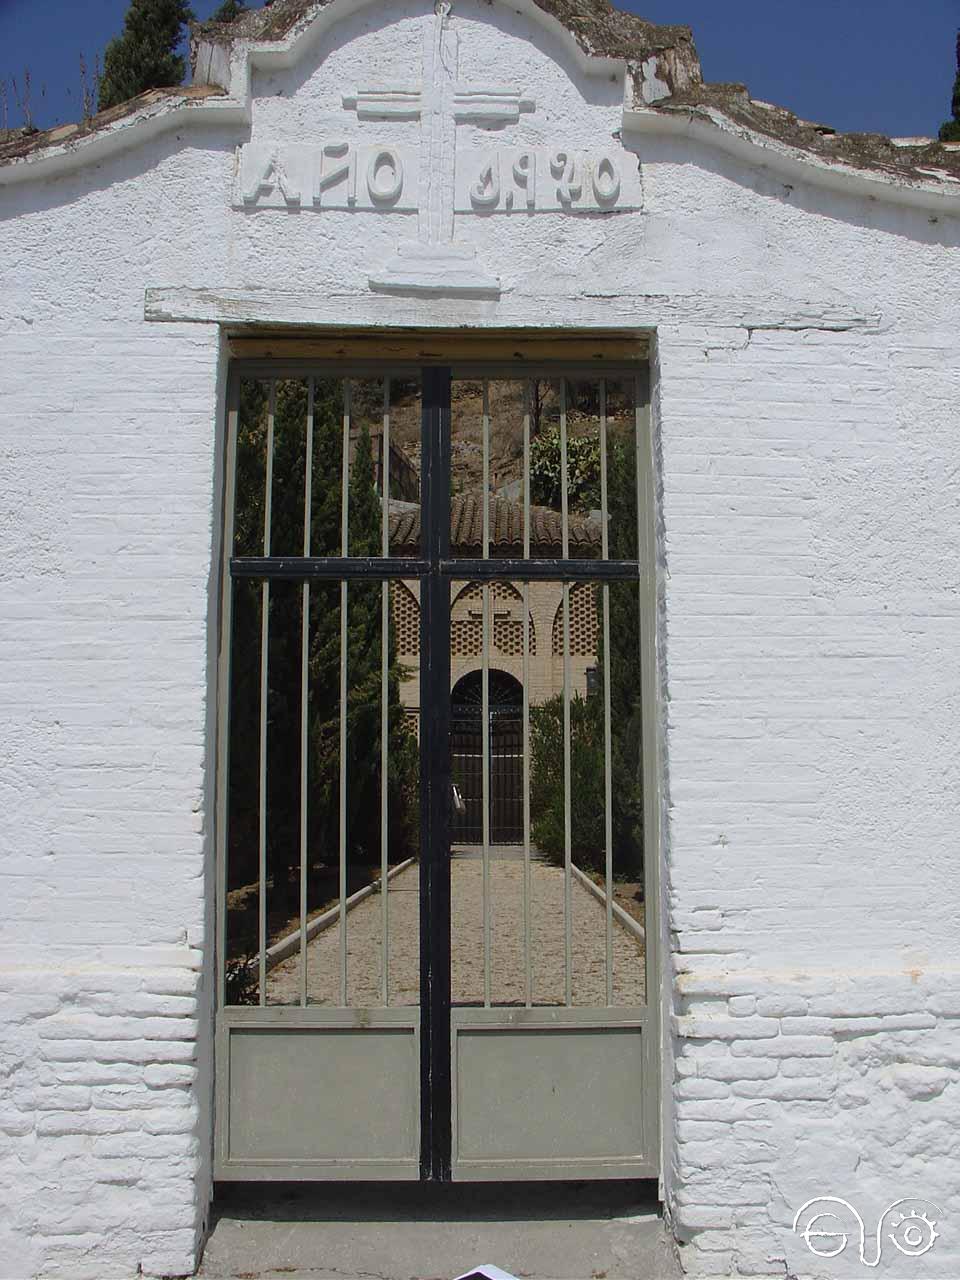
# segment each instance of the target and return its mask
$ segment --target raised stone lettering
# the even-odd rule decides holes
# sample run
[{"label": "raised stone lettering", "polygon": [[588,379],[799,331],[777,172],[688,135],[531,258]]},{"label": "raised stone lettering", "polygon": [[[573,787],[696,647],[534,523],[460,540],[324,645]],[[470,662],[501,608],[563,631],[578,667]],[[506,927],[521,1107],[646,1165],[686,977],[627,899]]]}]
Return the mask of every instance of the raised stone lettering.
[{"label": "raised stone lettering", "polygon": [[562,212],[572,214],[636,210],[642,208],[642,183],[639,167],[630,161],[625,151],[622,159],[615,150],[592,153],[562,149],[504,147],[458,150],[455,180],[455,212],[460,213]]},{"label": "raised stone lettering", "polygon": [[[378,205],[385,205],[393,203],[400,198],[403,187],[403,165],[398,153],[391,148],[380,148],[372,153],[367,169],[367,186],[370,197]],[[390,176],[384,181],[384,172],[388,172]]]},{"label": "raised stone lettering", "polygon": [[525,190],[527,208],[532,209],[536,207],[536,172],[537,168],[535,151],[524,151],[515,159],[512,169],[513,177],[516,184]]},{"label": "raised stone lettering", "polygon": [[592,182],[594,193],[598,202],[605,206],[613,204],[618,200],[621,189],[621,181],[619,172],[612,159],[605,155],[598,158],[592,167]]},{"label": "raised stone lettering", "polygon": [[471,185],[469,194],[472,205],[476,208],[484,210],[495,209],[499,204],[501,192],[499,158],[495,156],[482,169],[476,181]]},{"label": "raised stone lettering", "polygon": [[240,148],[234,199],[235,207],[246,209],[282,209],[301,208],[317,211],[329,210],[414,211],[419,207],[419,150],[409,146],[358,146],[351,142],[336,139],[312,144],[247,144]]},{"label": "raised stone lettering", "polygon": [[[340,183],[346,178],[347,184],[347,202],[349,206],[355,205],[357,197],[357,159],[355,151],[346,143],[326,144],[322,149],[320,167],[315,176],[313,194],[313,202],[318,205],[322,203],[322,193],[327,189]],[[338,159],[345,156],[345,163],[327,168],[327,158]]]},{"label": "raised stone lettering", "polygon": [[550,162],[551,173],[557,179],[556,194],[561,204],[566,207],[571,206],[582,194],[583,185],[576,159],[564,151],[558,151]]},{"label": "raised stone lettering", "polygon": [[277,148],[261,146],[247,150],[244,155],[244,165],[241,171],[241,188],[243,201],[247,204],[254,204],[261,195],[271,195],[276,189],[289,206],[299,206],[301,199],[301,190],[299,184],[291,178]]}]

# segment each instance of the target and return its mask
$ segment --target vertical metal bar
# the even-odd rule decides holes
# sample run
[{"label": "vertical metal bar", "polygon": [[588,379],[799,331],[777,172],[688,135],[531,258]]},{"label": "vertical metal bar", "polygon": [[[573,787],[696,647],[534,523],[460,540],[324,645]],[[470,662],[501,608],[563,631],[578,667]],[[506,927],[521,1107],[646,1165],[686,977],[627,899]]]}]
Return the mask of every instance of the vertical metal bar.
[{"label": "vertical metal bar", "polygon": [[[347,694],[348,588],[345,580],[340,583],[340,673],[339,696],[340,705],[339,762],[339,934],[340,1004],[345,1007],[347,1003],[347,871],[346,857],[347,837],[347,766],[346,762],[347,740]],[[349,553],[349,489],[350,467],[351,388],[349,381],[344,381],[341,492],[341,555],[345,558]]]},{"label": "vertical metal bar", "polygon": [[[309,678],[310,584],[306,580],[302,585],[301,673],[300,810],[300,932],[301,984],[300,1001],[302,1007],[307,1006],[307,930],[308,828],[308,778]],[[303,556],[308,558],[311,548],[312,496],[312,470],[315,385],[312,376],[308,381],[305,451]]]},{"label": "vertical metal bar", "polygon": [[[490,798],[489,668],[490,622],[490,585],[484,581],[482,588],[482,785],[482,900],[484,1004],[488,1008],[491,1002],[490,943]],[[484,378],[482,400],[482,457],[483,477],[482,500],[482,557],[488,560],[490,547],[489,511],[490,501],[490,430],[488,381]]]},{"label": "vertical metal bar", "polygon": [[484,379],[482,385],[482,514],[482,558],[489,559],[490,539],[489,509],[490,505],[490,433],[489,388],[488,380]]},{"label": "vertical metal bar", "polygon": [[645,970],[645,1004],[655,1009],[660,989],[660,952],[658,942],[660,829],[658,695],[656,639],[657,591],[655,547],[656,542],[653,429],[648,371],[635,378],[635,418],[637,465],[637,553],[640,566],[640,684],[642,737],[643,841],[645,912],[646,928],[644,946]]},{"label": "vertical metal bar", "polygon": [[450,788],[450,584],[440,573],[440,562],[449,556],[450,522],[450,368],[426,368],[423,374],[422,449],[423,464],[422,555],[430,567],[421,579],[421,703],[432,711],[422,719],[420,744],[421,846],[420,926],[421,1027],[421,1176],[427,1180],[448,1181],[450,1177],[451,1143],[450,894],[449,828]]},{"label": "vertical metal bar", "polygon": [[[259,773],[258,958],[259,964],[258,983],[259,1003],[262,1007],[266,1002],[267,903],[266,898],[267,862],[267,739],[270,584],[268,580],[261,584],[261,639]],[[270,557],[271,537],[273,465],[276,394],[276,380],[271,380],[269,387],[265,483],[263,551],[264,557]]]},{"label": "vertical metal bar", "polygon": [[[529,582],[524,580],[522,587],[523,629],[522,684],[522,790],[524,861],[523,882],[523,933],[525,992],[525,1003],[528,1008],[532,1005],[533,993],[531,948],[531,888],[530,807],[529,659],[530,645],[529,622],[530,615],[529,598]],[[528,380],[524,385],[523,443],[523,559],[529,561],[531,541],[530,520],[530,385]]]},{"label": "vertical metal bar", "polygon": [[605,377],[599,379],[600,442],[601,517],[601,555],[603,560],[609,559],[608,498],[608,450],[607,427],[607,385]]},{"label": "vertical metal bar", "polygon": [[[644,944],[645,966],[644,1002],[647,1007],[650,1029],[644,1066],[651,1086],[664,1076],[668,1051],[660,1048],[662,973],[661,957],[667,950],[666,923],[661,914],[660,863],[662,804],[660,794],[660,721],[657,639],[658,598],[656,540],[657,533],[655,420],[647,368],[636,379],[636,420],[644,483],[638,498],[638,558],[640,565],[641,624],[640,643],[641,679],[644,890],[646,930]],[[647,1127],[653,1141],[659,1143],[660,1113],[655,1101],[659,1090],[648,1093]]]},{"label": "vertical metal bar", "polygon": [[[381,722],[380,727],[381,747],[380,776],[381,884],[381,999],[384,1006],[389,1005],[389,925],[388,880],[389,836],[388,826],[389,764],[389,684],[390,584],[385,580],[381,585]],[[390,379],[384,376],[383,399],[382,463],[382,486],[381,500],[382,522],[381,554],[385,558],[389,556],[390,446]]]},{"label": "vertical metal bar", "polygon": [[235,375],[228,384],[224,465],[224,510],[221,578],[221,607],[219,639],[217,732],[217,801],[216,824],[217,859],[217,1010],[223,1009],[226,1001],[227,928],[229,755],[233,586],[229,565],[233,550],[235,509],[237,441],[241,379]]},{"label": "vertical metal bar", "polygon": [[561,530],[562,556],[565,560],[569,558],[569,519],[568,496],[568,467],[566,378],[560,378],[560,419],[559,424],[561,467]]},{"label": "vertical metal bar", "polygon": [[491,1000],[490,945],[490,793],[489,649],[490,635],[490,584],[484,583],[482,589],[482,724],[481,728],[482,776],[481,788],[482,806],[482,905],[483,941],[484,1006],[489,1007]]},{"label": "vertical metal bar", "polygon": [[[564,838],[564,949],[565,1005],[572,1005],[572,825],[571,806],[572,798],[570,686],[571,682],[570,655],[570,585],[564,582],[562,592],[563,652],[563,700]],[[561,506],[561,533],[563,558],[567,560],[569,553],[568,473],[566,380],[561,378],[560,387]]]},{"label": "vertical metal bar", "polygon": [[[606,1003],[609,1008],[613,1003],[613,859],[611,681],[610,587],[605,583],[602,588],[602,626],[604,642],[603,661],[604,760],[604,824],[605,858],[605,937]],[[600,378],[600,411],[601,511],[601,551],[603,560],[609,559],[608,457],[606,379]]]}]

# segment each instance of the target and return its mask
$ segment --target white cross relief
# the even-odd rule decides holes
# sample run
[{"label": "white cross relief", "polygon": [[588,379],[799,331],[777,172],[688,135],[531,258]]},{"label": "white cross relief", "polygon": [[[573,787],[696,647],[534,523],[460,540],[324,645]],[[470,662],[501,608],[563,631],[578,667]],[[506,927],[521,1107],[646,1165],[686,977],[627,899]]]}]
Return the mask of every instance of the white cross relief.
[{"label": "white cross relief", "polygon": [[374,288],[485,295],[500,294],[500,280],[483,272],[475,260],[475,250],[453,243],[456,125],[467,122],[500,124],[518,121],[521,111],[534,111],[536,102],[516,87],[459,81],[459,43],[457,33],[446,23],[451,7],[448,0],[440,0],[424,35],[422,84],[399,83],[360,89],[342,99],[344,107],[356,110],[358,119],[380,120],[421,119],[419,233],[417,241],[398,243],[396,256],[369,277]]}]

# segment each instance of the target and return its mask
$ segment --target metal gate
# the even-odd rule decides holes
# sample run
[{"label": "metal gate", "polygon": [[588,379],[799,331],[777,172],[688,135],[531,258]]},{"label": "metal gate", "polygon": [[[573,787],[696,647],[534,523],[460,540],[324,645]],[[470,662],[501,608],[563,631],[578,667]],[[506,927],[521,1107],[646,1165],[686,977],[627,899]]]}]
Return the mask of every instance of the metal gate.
[{"label": "metal gate", "polygon": [[657,856],[652,449],[646,367],[455,366],[422,360],[386,366],[300,360],[235,362],[228,391],[218,750],[218,945],[215,1175],[221,1179],[474,1179],[639,1177],[658,1173]]},{"label": "metal gate", "polygon": [[522,689],[515,678],[506,673],[494,671],[489,676],[487,717],[488,723],[488,787],[484,789],[482,680],[480,671],[463,677],[452,691],[451,728],[451,755],[453,783],[456,789],[455,802],[451,818],[451,839],[453,844],[484,844],[483,812],[487,807],[489,842],[494,845],[517,845],[523,841],[523,744]]}]

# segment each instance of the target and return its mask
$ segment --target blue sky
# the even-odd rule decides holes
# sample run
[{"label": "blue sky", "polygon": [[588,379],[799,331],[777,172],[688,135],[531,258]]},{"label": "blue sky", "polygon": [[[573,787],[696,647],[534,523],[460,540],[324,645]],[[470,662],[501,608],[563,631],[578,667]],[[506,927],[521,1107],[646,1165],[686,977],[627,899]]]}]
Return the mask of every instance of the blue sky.
[{"label": "blue sky", "polygon": [[[754,96],[784,105],[804,116],[844,129],[900,135],[934,134],[948,114],[955,67],[954,44],[960,21],[960,0],[805,0],[801,4],[777,0],[620,0],[620,5],[657,22],[683,22],[692,25],[707,79],[746,82]],[[0,0],[0,85],[6,81],[7,122],[11,127],[23,123],[11,85],[14,76],[22,97],[24,67],[31,70],[32,117],[40,128],[80,117],[80,54],[91,66],[110,38],[121,30],[128,0]],[[220,0],[192,0],[198,18],[208,17]],[[0,127],[5,107],[0,97]]]}]

